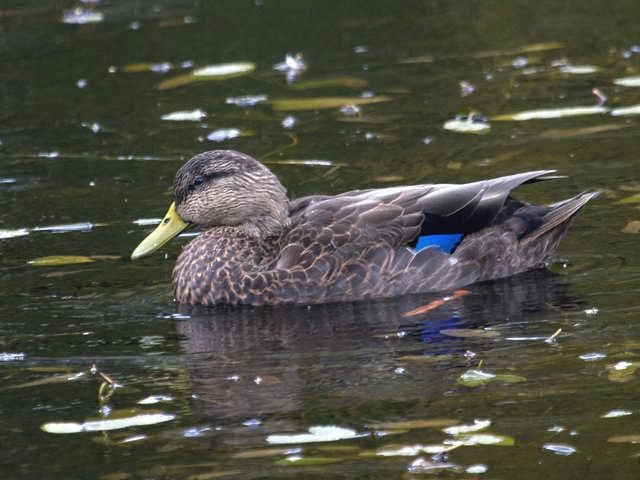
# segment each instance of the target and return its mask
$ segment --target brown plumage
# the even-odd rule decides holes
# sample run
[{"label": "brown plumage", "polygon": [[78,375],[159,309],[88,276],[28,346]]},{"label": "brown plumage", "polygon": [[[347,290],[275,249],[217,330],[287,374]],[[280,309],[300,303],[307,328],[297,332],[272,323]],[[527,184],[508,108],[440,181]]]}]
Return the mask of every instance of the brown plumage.
[{"label": "brown plumage", "polygon": [[[183,221],[202,226],[207,230],[186,245],[178,258],[172,277],[175,297],[180,303],[212,305],[221,303],[234,304],[318,303],[356,300],[452,289],[480,281],[504,277],[542,266],[544,261],[557,245],[576,212],[598,193],[583,193],[573,198],[548,206],[528,205],[509,197],[509,191],[523,183],[549,179],[552,170],[530,172],[460,185],[433,184],[353,191],[334,196],[315,196],[289,201],[283,186],[266,167],[251,157],[235,151],[210,151],[196,156],[178,170],[173,185],[175,211]],[[450,254],[435,247],[415,248],[419,236],[451,233],[462,234],[462,239]]]}]

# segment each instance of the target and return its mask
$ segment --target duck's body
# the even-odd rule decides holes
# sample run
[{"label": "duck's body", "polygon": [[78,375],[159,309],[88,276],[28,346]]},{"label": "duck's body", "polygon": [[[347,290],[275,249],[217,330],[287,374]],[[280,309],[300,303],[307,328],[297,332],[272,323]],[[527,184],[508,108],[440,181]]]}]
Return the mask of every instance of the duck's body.
[{"label": "duck's body", "polygon": [[[560,241],[575,213],[597,193],[588,193],[548,206],[527,205],[509,197],[509,191],[523,183],[545,179],[552,171],[536,171],[461,185],[422,185],[349,192],[332,197],[317,196],[288,201],[283,188],[269,170],[251,157],[233,151],[213,151],[197,156],[180,169],[174,182],[175,211],[180,218],[210,228],[183,248],[173,272],[174,294],[179,303],[211,305],[223,303],[232,304],[323,303],[454,289],[479,281],[505,277],[541,266]],[[134,258],[147,253],[148,246],[134,253]],[[216,204],[208,207],[205,196]],[[210,185],[198,191],[202,184]]]}]

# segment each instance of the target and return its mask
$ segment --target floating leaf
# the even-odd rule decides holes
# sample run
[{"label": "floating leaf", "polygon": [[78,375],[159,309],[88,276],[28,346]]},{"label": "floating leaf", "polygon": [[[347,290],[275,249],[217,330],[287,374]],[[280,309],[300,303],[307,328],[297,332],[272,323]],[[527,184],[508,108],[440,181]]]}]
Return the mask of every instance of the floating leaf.
[{"label": "floating leaf", "polygon": [[619,383],[624,383],[628,382],[633,379],[636,371],[640,366],[640,362],[633,362],[621,361],[617,363],[612,365],[607,365],[608,375],[608,380]]},{"label": "floating leaf", "polygon": [[341,76],[339,77],[334,77],[312,80],[303,81],[291,84],[290,87],[293,90],[308,90],[320,88],[337,87],[360,88],[367,86],[367,81],[361,78],[345,76]]},{"label": "floating leaf", "polygon": [[454,425],[458,422],[452,419],[442,418],[436,418],[434,419],[428,419],[412,420],[392,422],[379,422],[366,425],[370,428],[378,430],[386,430],[403,429],[407,430],[429,428],[440,428]]},{"label": "floating leaf", "polygon": [[330,457],[319,457],[321,456],[309,457],[299,456],[295,455],[281,459],[275,462],[276,465],[295,465],[299,466],[316,465],[321,465],[333,463],[340,461],[340,458]]},{"label": "floating leaf", "polygon": [[457,435],[466,434],[474,432],[488,428],[491,424],[491,420],[484,420],[474,419],[474,423],[472,424],[454,425],[442,430],[447,434],[457,436]]},{"label": "floating leaf", "polygon": [[515,440],[511,437],[503,435],[499,435],[488,433],[483,433],[481,434],[461,435],[456,437],[456,440],[460,442],[465,446],[489,445],[500,446],[512,446],[515,444]]},{"label": "floating leaf", "polygon": [[365,435],[357,433],[353,430],[333,425],[327,426],[316,426],[309,428],[308,433],[295,434],[285,435],[269,435],[266,440],[269,444],[290,444],[301,443],[328,442],[361,437]]},{"label": "floating leaf", "polygon": [[70,422],[49,422],[42,425],[41,429],[47,433],[64,434],[98,431],[103,431],[127,428],[137,426],[141,426],[152,425],[173,420],[176,415],[164,413],[143,413],[127,417],[117,418],[110,419],[110,418],[95,420],[89,420],[82,423]]},{"label": "floating leaf", "polygon": [[163,81],[156,85],[156,89],[161,90],[166,90],[190,84],[195,82],[213,80],[223,80],[245,75],[253,71],[256,67],[254,63],[248,62],[235,62],[230,63],[206,66],[195,70],[187,74],[171,78]]},{"label": "floating leaf", "polygon": [[443,470],[461,471],[463,469],[458,465],[444,461],[430,461],[421,457],[416,459],[407,467],[407,471],[411,474],[426,474],[433,473],[437,475]]},{"label": "floating leaf", "polygon": [[542,449],[549,451],[558,455],[567,456],[572,454],[576,452],[576,448],[570,445],[557,443],[548,443],[543,445]]},{"label": "floating leaf", "polygon": [[636,115],[640,115],[640,104],[636,104],[638,105],[634,105],[626,107],[620,107],[612,109],[610,113],[613,116],[621,116]]},{"label": "floating leaf", "polygon": [[601,416],[601,418],[616,418],[624,416],[632,415],[632,412],[628,410],[612,410]]},{"label": "floating leaf", "polygon": [[630,435],[626,435],[610,437],[607,441],[611,443],[629,443],[636,444],[640,443],[640,435],[638,434],[634,434]]},{"label": "floating leaf", "polygon": [[56,266],[76,264],[87,263],[95,262],[93,261],[95,260],[88,256],[59,255],[55,256],[39,257],[28,261],[27,263],[34,266]]},{"label": "floating leaf", "polygon": [[622,232],[627,233],[637,234],[640,233],[640,221],[634,220],[636,221],[630,221],[622,230]]},{"label": "floating leaf", "polygon": [[11,238],[28,235],[29,234],[29,230],[25,228],[21,228],[19,229],[0,229],[0,239],[6,239]]},{"label": "floating leaf", "polygon": [[195,121],[195,122],[203,120],[208,115],[203,110],[199,109],[184,111],[178,111],[169,113],[161,116],[161,119],[167,121]]},{"label": "floating leaf", "polygon": [[494,338],[499,336],[498,332],[494,330],[476,329],[442,329],[439,333],[443,335],[454,337],[463,338]]},{"label": "floating leaf", "polygon": [[560,71],[564,73],[581,75],[595,73],[600,69],[596,66],[590,65],[564,65],[560,67]]},{"label": "floating leaf", "polygon": [[521,376],[508,374],[495,374],[477,369],[473,369],[467,371],[459,377],[457,382],[462,385],[470,387],[474,387],[493,381],[500,381],[508,383],[514,383],[526,381],[526,378]]},{"label": "floating leaf", "polygon": [[272,99],[269,102],[275,110],[288,111],[314,110],[323,109],[337,108],[341,106],[350,104],[357,105],[363,105],[379,103],[391,100],[391,97],[385,96],[375,96],[370,98],[356,97],[322,97],[295,99]]},{"label": "floating leaf", "polygon": [[639,87],[640,85],[640,76],[632,76],[628,77],[624,77],[618,78],[613,80],[613,83],[620,86],[631,87]]},{"label": "floating leaf", "polygon": [[467,116],[458,116],[455,118],[446,122],[443,126],[444,129],[461,133],[481,134],[485,134],[489,132],[491,128],[490,124],[485,119],[481,119],[472,115]]},{"label": "floating leaf", "polygon": [[224,128],[218,129],[213,131],[207,135],[207,139],[216,142],[220,142],[238,137],[241,135],[241,130],[234,128]]},{"label": "floating leaf", "polygon": [[603,106],[599,106],[584,106],[560,108],[533,110],[509,114],[498,115],[491,117],[491,120],[496,121],[525,121],[539,119],[550,119],[597,114],[601,114],[609,112],[609,109]]},{"label": "floating leaf", "polygon": [[615,203],[619,204],[623,204],[640,203],[640,193],[625,198],[620,200]]},{"label": "floating leaf", "polygon": [[225,100],[225,103],[242,107],[254,106],[259,103],[267,100],[268,99],[267,95],[246,95],[238,97],[230,97]]}]

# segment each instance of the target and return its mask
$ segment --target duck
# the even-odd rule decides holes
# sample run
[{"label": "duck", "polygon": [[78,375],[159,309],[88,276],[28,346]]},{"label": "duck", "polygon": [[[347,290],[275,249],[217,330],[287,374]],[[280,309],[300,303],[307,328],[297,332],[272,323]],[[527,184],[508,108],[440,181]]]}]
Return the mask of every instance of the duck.
[{"label": "duck", "polygon": [[249,155],[234,150],[213,150],[196,155],[179,168],[173,180],[171,205],[158,226],[132,251],[131,260],[137,260],[153,253],[191,225],[204,230],[184,247],[177,258],[172,275],[173,295],[179,304],[211,306],[222,304],[235,305],[315,304],[353,301],[454,290],[479,282],[495,280],[542,267],[556,248],[575,215],[585,204],[598,195],[598,191],[585,191],[571,198],[547,205],[533,205],[511,197],[511,191],[520,185],[560,178],[553,170],[538,170],[461,184],[424,184],[355,190],[333,195],[314,195],[290,200],[284,186],[270,169]]}]

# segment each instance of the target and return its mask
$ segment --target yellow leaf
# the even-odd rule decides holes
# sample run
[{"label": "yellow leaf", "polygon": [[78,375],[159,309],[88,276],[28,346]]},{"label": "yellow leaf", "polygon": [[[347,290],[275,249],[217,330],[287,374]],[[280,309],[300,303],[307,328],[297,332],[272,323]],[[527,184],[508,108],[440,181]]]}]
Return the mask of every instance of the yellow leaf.
[{"label": "yellow leaf", "polygon": [[94,259],[88,256],[59,255],[40,257],[31,260],[26,263],[35,266],[55,266],[75,264],[88,263],[94,262]]},{"label": "yellow leaf", "polygon": [[321,97],[297,99],[274,99],[269,102],[275,110],[294,111],[324,109],[337,108],[344,105],[362,105],[379,103],[391,100],[391,97],[385,96],[379,96],[370,98],[352,97]]}]

